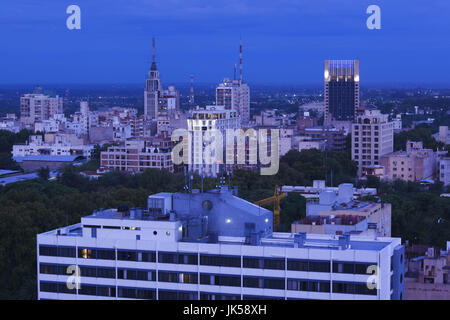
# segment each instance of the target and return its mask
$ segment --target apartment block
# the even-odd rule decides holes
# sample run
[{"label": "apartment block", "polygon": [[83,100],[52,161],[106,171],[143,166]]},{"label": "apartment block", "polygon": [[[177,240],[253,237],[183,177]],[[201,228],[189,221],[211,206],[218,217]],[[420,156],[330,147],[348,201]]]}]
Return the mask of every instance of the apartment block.
[{"label": "apartment block", "polygon": [[407,141],[406,151],[398,151],[384,155],[380,157],[380,165],[384,167],[384,179],[391,181],[397,179],[408,181],[417,181],[434,178],[436,170],[436,166],[437,158],[432,149],[423,149],[423,142]]},{"label": "apartment block", "polygon": [[356,161],[358,165],[358,176],[362,177],[365,168],[380,164],[380,157],[393,152],[393,123],[389,121],[387,114],[381,114],[380,110],[371,109],[365,111],[363,115],[358,116],[356,122],[352,126],[352,147],[351,154],[352,160]]},{"label": "apartment block", "polygon": [[172,160],[172,141],[169,139],[157,138],[153,138],[134,140],[126,140],[122,145],[108,147],[107,151],[102,151],[100,167],[107,170],[111,170],[135,173],[142,172],[149,168],[160,169],[165,169],[171,172],[174,172],[174,166]]}]

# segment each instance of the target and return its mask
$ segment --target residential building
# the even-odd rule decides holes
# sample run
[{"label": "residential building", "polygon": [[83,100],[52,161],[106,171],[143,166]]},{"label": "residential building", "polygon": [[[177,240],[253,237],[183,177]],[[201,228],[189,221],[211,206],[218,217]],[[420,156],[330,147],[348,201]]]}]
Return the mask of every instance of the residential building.
[{"label": "residential building", "polygon": [[[271,299],[376,300],[403,299],[404,249],[399,238],[378,238],[347,235],[320,235],[300,233],[276,233],[272,231],[273,213],[237,197],[235,191],[224,187],[206,192],[172,193],[160,193],[149,196],[147,210],[121,206],[116,209],[101,210],[82,218],[80,223],[57,229],[37,235],[37,262],[38,268],[37,283],[38,299],[80,299],[221,300]],[[73,275],[74,270],[80,270],[79,277]],[[378,273],[373,282],[375,269]]]},{"label": "residential building", "polygon": [[53,97],[40,93],[24,94],[20,99],[20,122],[24,125],[34,126],[35,121],[49,120],[56,114],[63,114],[63,98],[57,95]]},{"label": "residential building", "polygon": [[397,179],[408,181],[418,181],[426,179],[433,179],[435,175],[437,158],[432,149],[423,149],[423,142],[407,141],[406,147],[406,151],[398,151],[384,155],[380,157],[380,165],[384,167],[384,179],[391,181]]},{"label": "residential building", "polygon": [[[188,131],[192,137],[190,146],[191,150],[190,155],[191,155],[188,166],[190,172],[196,172],[205,176],[215,177],[220,174],[220,170],[226,171],[225,163],[233,162],[230,166],[230,170],[236,162],[232,161],[234,159],[227,159],[226,151],[227,143],[226,139],[227,135],[226,130],[237,130],[241,128],[239,114],[233,109],[227,109],[223,106],[207,106],[203,108],[192,109],[187,120],[188,127]],[[222,135],[222,149],[216,150],[203,140],[213,138],[204,136],[206,134],[214,134],[214,129]],[[245,154],[245,164],[251,157],[255,157],[257,152],[256,147]],[[206,147],[210,147],[210,153],[205,153]],[[233,148],[241,147],[245,148],[245,145],[238,146]]]},{"label": "residential building", "polygon": [[122,145],[108,147],[107,151],[102,151],[100,167],[107,170],[111,170],[135,173],[142,172],[149,168],[160,169],[165,169],[171,172],[174,172],[174,167],[171,156],[173,142],[169,139],[157,138],[153,137],[153,138],[134,140],[126,140]]},{"label": "residential building", "polygon": [[407,264],[408,268],[405,274],[405,300],[450,300],[450,255],[449,242],[447,242],[447,251],[441,251],[435,248],[429,248],[424,256],[415,257],[408,260]]},{"label": "residential building", "polygon": [[312,141],[317,141],[321,142],[321,141],[325,143],[325,149],[329,151],[344,151],[346,148],[346,136],[344,131],[333,127],[315,126],[317,127],[313,127],[305,128],[302,130],[298,130],[298,135],[304,137],[308,138]]},{"label": "residential building", "polygon": [[352,126],[352,147],[351,154],[352,160],[357,162],[358,166],[358,176],[362,176],[365,167],[376,165],[380,165],[380,157],[393,152],[393,123],[389,121],[388,116],[375,109],[365,111],[364,115],[358,116],[356,121]]},{"label": "residential building", "polygon": [[86,158],[90,158],[94,149],[94,145],[89,145],[83,144],[83,141],[78,141],[78,143],[73,143],[65,134],[55,134],[50,136],[49,136],[48,140],[44,140],[42,135],[31,135],[26,143],[13,145],[12,154],[13,158],[31,156],[45,155],[52,156],[80,155]]},{"label": "residential building", "polygon": [[221,105],[225,107],[225,109],[232,110],[236,110],[240,117],[242,124],[247,124],[250,119],[250,90],[248,85],[241,80],[230,80],[229,78],[225,78],[223,82],[219,84],[216,88],[216,105]]}]

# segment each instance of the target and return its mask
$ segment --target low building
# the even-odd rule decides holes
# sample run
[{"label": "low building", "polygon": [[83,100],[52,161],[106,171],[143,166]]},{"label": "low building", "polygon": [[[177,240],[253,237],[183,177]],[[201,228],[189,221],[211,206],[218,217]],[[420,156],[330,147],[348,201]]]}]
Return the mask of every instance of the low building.
[{"label": "low building", "polygon": [[380,158],[380,165],[384,167],[384,179],[391,181],[397,179],[408,181],[420,181],[426,179],[430,179],[434,178],[436,170],[436,162],[437,158],[432,149],[423,149],[423,142],[407,141],[406,151],[398,151],[383,155]]},{"label": "low building", "polygon": [[64,134],[47,135],[47,140],[43,139],[42,135],[31,135],[26,143],[13,145],[12,154],[13,158],[21,157],[45,155],[50,156],[82,156],[88,159],[90,158],[94,150],[94,145],[84,145],[80,139],[78,143],[74,143]]},{"label": "low building", "polygon": [[80,165],[85,162],[86,158],[81,155],[32,155],[28,156],[23,156],[13,157],[13,158],[25,172],[30,172],[38,170],[41,168],[48,168],[52,171],[59,169],[67,165]]},{"label": "low building", "polygon": [[[339,192],[339,187],[327,187],[324,180],[313,180],[313,186],[281,186],[281,192],[295,192],[301,195],[306,198],[314,198],[318,199],[320,193],[325,192],[334,192],[337,196]],[[366,196],[373,195],[377,195],[377,188],[357,188],[353,187],[352,189],[353,195],[353,199],[357,199]]]},{"label": "low building", "polygon": [[174,167],[171,156],[173,143],[170,139],[156,138],[149,139],[129,140],[118,146],[111,146],[105,151],[101,152],[101,167],[110,170],[129,172],[135,173],[142,172],[149,168],[164,169],[174,173]]},{"label": "low building", "polygon": [[306,215],[309,216],[324,217],[329,216],[332,218],[343,215],[350,216],[361,216],[367,218],[367,229],[371,229],[378,236],[391,236],[391,204],[387,203],[367,201],[355,200],[353,197],[353,184],[341,184],[338,189],[338,193],[331,191],[320,192],[319,199],[308,199],[306,206]]},{"label": "low building", "polygon": [[409,260],[407,271],[405,274],[405,300],[450,300],[450,283],[449,279],[450,271],[450,257],[449,244],[447,241],[447,250],[443,251],[433,248],[429,248],[424,256],[415,257]]},{"label": "low building", "polygon": [[312,127],[297,131],[300,136],[307,137],[312,140],[317,141],[325,141],[326,150],[331,151],[344,151],[346,148],[346,136],[344,131],[331,127],[315,126],[317,127]]}]

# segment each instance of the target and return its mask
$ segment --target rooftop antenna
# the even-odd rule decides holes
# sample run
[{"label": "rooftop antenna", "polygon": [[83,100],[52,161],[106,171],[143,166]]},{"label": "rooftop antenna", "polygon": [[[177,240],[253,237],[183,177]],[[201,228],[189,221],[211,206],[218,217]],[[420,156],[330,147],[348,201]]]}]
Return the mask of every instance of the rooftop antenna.
[{"label": "rooftop antenna", "polygon": [[190,79],[190,90],[189,103],[190,107],[193,107],[194,105],[194,75],[191,74]]},{"label": "rooftop antenna", "polygon": [[243,79],[242,74],[242,35],[240,38],[239,56],[240,58],[240,81],[241,83]]},{"label": "rooftop antenna", "polygon": [[155,55],[156,57],[155,52],[155,38],[152,38],[152,62],[155,63]]}]

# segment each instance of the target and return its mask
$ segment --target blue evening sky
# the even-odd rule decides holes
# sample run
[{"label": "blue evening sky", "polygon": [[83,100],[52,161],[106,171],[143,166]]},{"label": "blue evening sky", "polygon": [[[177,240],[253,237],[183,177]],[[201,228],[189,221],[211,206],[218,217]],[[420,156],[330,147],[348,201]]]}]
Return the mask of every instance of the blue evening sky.
[{"label": "blue evening sky", "polygon": [[[0,84],[113,83],[143,83],[151,61],[151,38],[155,36],[157,45],[157,63],[165,86],[170,83],[189,82],[189,74],[194,74],[197,82],[217,82],[226,77],[233,77],[233,65],[238,62],[239,36],[243,37],[244,79],[251,84],[322,84],[324,59],[361,59],[361,85],[379,84],[394,85],[405,83],[450,85],[450,0],[262,0],[258,1],[234,0],[1,0],[0,5]],[[81,30],[67,30],[66,25],[66,9],[71,3],[81,7]],[[381,30],[368,30],[366,26],[366,9],[371,3],[381,7]]]}]

